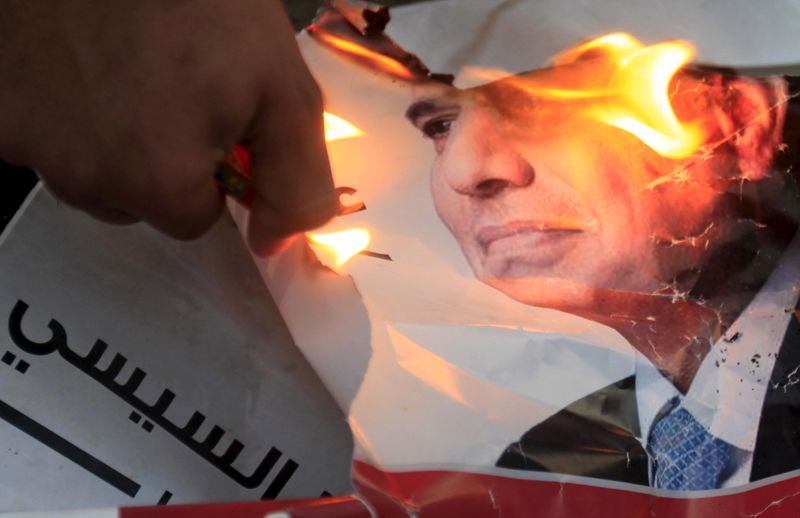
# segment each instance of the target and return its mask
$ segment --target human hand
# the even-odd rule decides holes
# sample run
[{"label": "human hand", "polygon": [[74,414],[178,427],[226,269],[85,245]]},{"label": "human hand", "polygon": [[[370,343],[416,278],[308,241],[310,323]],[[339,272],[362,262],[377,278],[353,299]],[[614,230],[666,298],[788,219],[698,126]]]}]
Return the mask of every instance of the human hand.
[{"label": "human hand", "polygon": [[325,223],[336,212],[337,202],[325,148],[320,91],[304,63],[280,0],[70,0],[0,0],[0,158],[35,169],[56,197],[107,222],[128,223],[143,220],[175,238],[193,238],[202,234],[218,219],[224,199],[212,177],[217,165],[234,146],[240,143],[250,151],[254,190],[248,233],[250,248],[263,255],[275,251],[284,238]]}]

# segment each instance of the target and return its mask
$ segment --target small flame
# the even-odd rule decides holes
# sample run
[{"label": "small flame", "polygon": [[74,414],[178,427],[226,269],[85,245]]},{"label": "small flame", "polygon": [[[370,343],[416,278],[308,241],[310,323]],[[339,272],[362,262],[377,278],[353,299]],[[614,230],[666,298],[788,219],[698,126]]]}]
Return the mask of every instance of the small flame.
[{"label": "small flame", "polygon": [[698,124],[682,124],[674,112],[670,101],[669,86],[674,75],[694,57],[694,48],[687,42],[668,42],[645,47],[629,35],[617,33],[588,43],[589,47],[577,51],[584,52],[599,49],[610,52],[618,66],[609,84],[609,95],[613,98],[604,105],[595,107],[591,114],[599,120],[629,132],[661,155],[672,158],[683,158],[692,155],[700,146],[705,138]]},{"label": "small flame", "polygon": [[[514,80],[517,85],[537,96],[553,100],[586,102],[586,114],[591,118],[629,132],[662,156],[673,158],[684,158],[692,155],[703,143],[705,136],[698,123],[681,123],[673,110],[669,93],[670,82],[677,72],[694,57],[694,48],[687,42],[675,41],[646,46],[626,33],[613,33],[595,39],[559,54],[551,61],[556,68],[548,70],[540,77],[522,77]],[[588,77],[574,78],[569,72],[559,73],[559,68],[590,60],[600,66]],[[486,79],[497,79],[498,70],[472,71]]]},{"label": "small flame", "polygon": [[610,54],[619,57],[632,53],[642,48],[642,44],[632,36],[626,33],[619,32],[604,35],[562,52],[551,59],[552,63],[556,66],[570,64],[578,61],[590,55],[594,51],[598,51]]},{"label": "small flame", "polygon": [[364,135],[363,131],[351,123],[342,118],[327,112],[324,112],[324,124],[325,138],[326,142],[332,142],[337,140],[341,140],[360,137]]},{"label": "small flame", "polygon": [[[367,230],[355,228],[338,232],[328,233],[307,233],[306,236],[312,244],[318,245],[326,252],[330,252],[333,256],[337,268],[342,266],[351,258],[368,247],[370,240],[370,234]],[[325,138],[328,143],[339,140],[361,137],[365,134],[357,127],[348,121],[326,111],[324,115]]]},{"label": "small flame", "polygon": [[367,248],[371,240],[370,234],[367,230],[360,228],[354,228],[342,231],[327,233],[310,233],[306,234],[311,243],[322,246],[324,250],[332,253],[334,257],[336,267],[340,267],[353,257]]},{"label": "small flame", "polygon": [[319,30],[312,33],[324,43],[343,52],[362,59],[366,60],[390,74],[403,79],[412,80],[416,78],[408,68],[398,61],[390,57],[374,51],[350,41]]}]

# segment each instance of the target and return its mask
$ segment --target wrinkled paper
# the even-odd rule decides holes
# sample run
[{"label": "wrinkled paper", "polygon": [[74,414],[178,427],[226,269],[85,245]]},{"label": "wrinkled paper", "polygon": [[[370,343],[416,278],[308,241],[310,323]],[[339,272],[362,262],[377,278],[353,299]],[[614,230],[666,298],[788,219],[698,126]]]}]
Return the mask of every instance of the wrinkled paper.
[{"label": "wrinkled paper", "polygon": [[121,230],[61,204],[43,189],[36,188],[0,241],[0,435],[3,445],[0,451],[0,511],[34,511],[311,497],[348,492],[350,440],[340,412],[293,344],[229,217],[223,218],[205,238],[192,243],[177,242],[142,224]]},{"label": "wrinkled paper", "polygon": [[[717,293],[682,291],[686,279],[670,278],[647,289],[627,288],[649,265],[644,259],[623,276],[617,269],[613,296],[628,292],[636,301],[658,296],[669,304],[626,328],[567,306],[582,295],[554,275],[524,292],[539,263],[558,262],[557,254],[570,246],[516,237],[534,252],[508,252],[504,278],[491,278],[489,265],[467,240],[473,230],[487,253],[503,229],[480,232],[469,226],[490,213],[513,225],[520,214],[501,204],[484,209],[477,203],[460,210],[454,200],[478,194],[460,191],[458,182],[500,163],[510,176],[519,156],[491,125],[510,125],[521,110],[537,110],[511,100],[502,106],[512,113],[503,119],[468,119],[488,126],[468,143],[454,138],[466,132],[467,117],[495,99],[477,69],[503,70],[515,75],[542,67],[559,51],[605,33],[624,30],[646,43],[686,39],[697,47],[697,64],[782,70],[798,60],[795,31],[800,3],[758,5],[746,2],[591,2],[459,1],[429,3],[395,10],[386,32],[435,72],[454,74],[457,91],[481,92],[469,107],[442,84],[406,82],[348,59],[304,34],[299,37],[301,48],[325,94],[326,110],[351,121],[366,135],[329,144],[336,186],[356,190],[341,202],[366,204],[366,210],[335,218],[323,231],[363,227],[373,234],[369,250],[337,270],[311,261],[302,241],[281,256],[256,263],[298,345],[346,413],[356,444],[355,459],[386,471],[448,470],[572,481],[558,460],[530,470],[502,462],[511,449],[525,456],[523,435],[567,411],[579,416],[583,404],[628,379],[636,378],[639,415],[627,421],[643,463],[652,419],[677,393],[657,350],[643,352],[630,343],[631,327],[674,317],[686,303],[708,309]],[[725,327],[718,339],[704,345],[693,383],[685,387],[685,407],[704,427],[742,449],[744,461],[717,488],[746,485],[759,470],[758,422],[765,391],[794,391],[799,364],[786,357],[777,372],[778,347],[794,317],[800,281],[796,181],[787,179],[782,204],[774,207],[789,227],[763,251],[770,259],[743,291],[729,294],[739,305],[727,315],[728,299],[707,323]],[[714,199],[724,191],[744,199],[759,178],[792,178],[788,168],[777,164],[786,106],[791,95],[782,79],[725,83],[721,90],[729,93],[740,86],[768,92],[754,116],[688,167],[733,175],[735,187],[717,185],[704,193]],[[609,174],[608,160],[600,151],[594,163],[573,159],[581,128],[565,137],[557,132],[564,119],[543,119],[534,136],[563,154],[539,163],[527,155],[532,181],[550,186],[549,198],[530,198],[530,215],[549,205],[552,216],[580,218],[582,209],[566,210],[558,202],[565,176],[587,179]],[[658,248],[699,253],[740,231],[717,230],[731,221],[760,237],[763,220],[730,216],[710,225],[665,235],[652,227],[641,230]],[[618,245],[574,260],[596,275],[574,273],[574,278],[606,288],[598,263],[616,264],[617,254],[631,253],[623,236]],[[763,122],[750,162],[741,151],[736,163],[718,163],[720,149],[738,145]],[[734,256],[723,254],[697,268],[683,271],[698,286]],[[409,120],[414,102],[435,98],[437,106],[420,108],[432,125],[427,140]],[[679,166],[646,188],[656,193],[687,181]],[[677,222],[698,194],[689,190],[664,219]],[[617,478],[580,471],[582,483],[613,486]],[[561,164],[573,165],[559,184],[546,180]],[[625,147],[615,149],[632,163],[644,152]],[[633,448],[613,462],[624,472]],[[632,233],[643,214],[632,211],[627,220]],[[746,102],[731,101],[720,113],[733,113]],[[778,467],[759,476],[773,476],[795,469]],[[233,206],[234,217],[243,224],[247,213]],[[496,196],[490,184],[483,184],[483,197]],[[611,305],[594,311],[614,318]],[[597,197],[624,190],[620,183]],[[641,484],[652,485],[646,466]],[[450,187],[436,184],[451,173]],[[458,191],[448,198],[440,193],[449,188]]]}]

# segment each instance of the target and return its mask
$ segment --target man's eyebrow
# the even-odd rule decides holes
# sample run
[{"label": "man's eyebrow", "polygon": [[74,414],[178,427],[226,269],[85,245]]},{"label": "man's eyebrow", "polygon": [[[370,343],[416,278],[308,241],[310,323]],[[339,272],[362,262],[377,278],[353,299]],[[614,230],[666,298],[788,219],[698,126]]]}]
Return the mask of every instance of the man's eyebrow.
[{"label": "man's eyebrow", "polygon": [[405,112],[406,117],[412,124],[416,124],[417,120],[422,117],[439,111],[450,106],[453,102],[446,99],[436,98],[419,99],[412,104]]},{"label": "man's eyebrow", "polygon": [[428,99],[422,99],[414,102],[405,112],[405,117],[413,123],[415,123],[421,117],[435,111],[439,105],[435,101]]},{"label": "man's eyebrow", "polygon": [[510,80],[502,80],[485,85],[480,86],[472,89],[475,95],[480,95],[483,100],[500,112],[509,113],[519,112],[533,107],[536,101],[536,94],[528,90],[522,80],[515,77]]}]

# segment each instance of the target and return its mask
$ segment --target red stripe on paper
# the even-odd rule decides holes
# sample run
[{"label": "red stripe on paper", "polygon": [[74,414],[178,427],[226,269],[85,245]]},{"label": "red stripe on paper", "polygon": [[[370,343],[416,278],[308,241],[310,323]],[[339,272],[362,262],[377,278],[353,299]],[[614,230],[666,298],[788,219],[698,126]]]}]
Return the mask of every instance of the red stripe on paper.
[{"label": "red stripe on paper", "polygon": [[350,496],[344,497],[332,497],[321,499],[288,501],[256,502],[221,504],[195,505],[180,505],[153,507],[126,508],[120,509],[119,518],[262,518],[270,512],[288,512],[292,518],[370,518],[370,514],[364,505],[357,498]]},{"label": "red stripe on paper", "polygon": [[623,518],[797,518],[800,514],[800,476],[758,487],[743,487],[741,491],[727,495],[696,498],[667,498],[636,492],[570,483],[524,480],[492,475],[445,471],[383,472],[365,463],[354,462],[354,480],[361,493],[379,512],[380,518],[435,517],[441,516],[461,518],[498,516],[517,517],[561,518],[566,517]]},{"label": "red stripe on paper", "polygon": [[[707,497],[679,498],[662,497],[639,492],[554,481],[525,480],[494,475],[446,471],[385,472],[365,463],[354,462],[354,481],[361,493],[379,513],[380,518],[436,517],[483,518],[495,516],[545,518],[581,517],[604,518],[797,518],[800,514],[800,476],[757,487],[747,486],[734,493]],[[286,512],[293,518],[370,518],[370,513],[355,496],[320,499],[295,501],[150,507],[120,509],[120,518],[262,518],[270,512]]]}]

